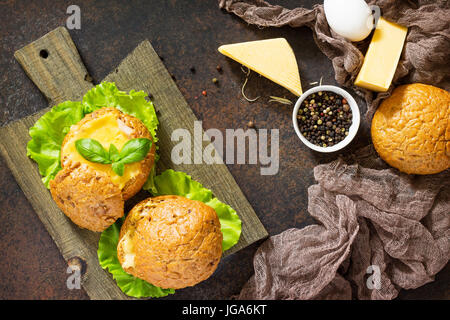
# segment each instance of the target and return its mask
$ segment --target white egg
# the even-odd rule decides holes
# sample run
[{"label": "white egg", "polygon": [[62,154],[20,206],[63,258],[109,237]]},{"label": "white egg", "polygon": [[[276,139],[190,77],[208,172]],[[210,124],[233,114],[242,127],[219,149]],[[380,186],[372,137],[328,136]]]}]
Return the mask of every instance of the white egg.
[{"label": "white egg", "polygon": [[367,3],[363,0],[324,0],[324,9],[327,21],[332,30],[338,34],[351,41],[360,41],[366,38],[370,33],[373,27],[373,19],[372,12]]}]

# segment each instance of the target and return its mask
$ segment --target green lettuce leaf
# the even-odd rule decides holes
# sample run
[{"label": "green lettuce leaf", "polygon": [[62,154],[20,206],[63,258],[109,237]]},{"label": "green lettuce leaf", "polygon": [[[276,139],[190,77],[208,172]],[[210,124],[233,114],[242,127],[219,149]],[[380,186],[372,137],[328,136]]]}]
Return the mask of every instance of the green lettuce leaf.
[{"label": "green lettuce leaf", "polygon": [[157,142],[156,131],[159,122],[152,102],[146,100],[147,94],[142,91],[137,91],[131,90],[128,94],[122,91],[119,91],[114,83],[103,82],[87,92],[83,98],[82,102],[86,113],[92,112],[103,107],[115,107],[124,113],[131,115],[141,120],[146,126],[154,139],[155,144]]},{"label": "green lettuce leaf", "polygon": [[145,281],[126,273],[122,268],[117,256],[117,246],[119,238],[120,229],[123,222],[124,218],[119,219],[111,226],[103,232],[100,237],[98,251],[98,259],[102,268],[109,270],[121,290],[129,296],[138,298],[149,297],[163,297],[176,292],[172,289],[163,289],[155,286]]},{"label": "green lettuce leaf", "polygon": [[[211,190],[205,188],[199,183],[191,179],[189,175],[169,169],[154,178],[154,196],[163,195],[176,195],[183,196],[190,199],[201,201],[215,209],[220,220],[223,237],[222,247],[224,251],[230,248],[238,242],[241,232],[241,222],[235,210],[223,203],[213,196]],[[145,281],[128,274],[123,270],[117,257],[117,246],[119,239],[120,228],[124,218],[122,218],[102,233],[99,241],[98,258],[101,266],[112,274],[120,289],[127,295],[138,298],[147,297],[161,297],[175,292],[171,289],[163,289],[156,287]]]},{"label": "green lettuce leaf", "polygon": [[[65,136],[70,129],[70,126],[79,122],[85,115],[103,107],[115,107],[125,113],[133,116],[141,120],[150,132],[155,142],[157,141],[156,132],[159,123],[156,114],[153,104],[144,98],[148,95],[141,91],[137,91],[131,90],[128,94],[118,90],[115,83],[103,82],[90,90],[86,93],[81,102],[76,102],[66,101],[54,107],[42,116],[29,131],[31,138],[27,146],[27,155],[37,162],[42,179],[47,188],[49,188],[49,183],[61,169],[60,160],[60,152],[62,143]],[[145,185],[145,190],[153,190],[153,176],[149,176],[148,180]],[[154,176],[154,169],[152,173]]]},{"label": "green lettuce leaf", "polygon": [[[152,193],[156,192],[156,188],[154,183],[154,179],[156,175],[156,168],[155,164],[152,168],[148,178],[143,187],[143,189],[148,191],[151,193]],[[155,159],[155,163],[159,158],[159,154],[156,154]]]},{"label": "green lettuce leaf", "polygon": [[65,136],[70,129],[70,126],[77,123],[85,116],[81,102],[66,101],[54,107],[42,116],[29,131],[31,138],[27,145],[27,156],[36,161],[39,167],[39,173],[43,176],[42,180],[46,187],[49,188],[49,181],[54,179],[57,173],[61,170],[60,159],[60,151],[63,140]]}]

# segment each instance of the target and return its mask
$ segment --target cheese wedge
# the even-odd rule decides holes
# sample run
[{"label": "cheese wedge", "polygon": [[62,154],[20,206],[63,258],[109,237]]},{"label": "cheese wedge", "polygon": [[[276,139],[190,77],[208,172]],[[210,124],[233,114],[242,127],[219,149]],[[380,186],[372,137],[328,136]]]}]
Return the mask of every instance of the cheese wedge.
[{"label": "cheese wedge", "polygon": [[301,95],[302,91],[298,67],[294,53],[287,41],[283,38],[276,38],[264,40],[239,43],[219,46],[218,51],[254,71],[260,74],[274,82],[284,87],[297,96]]},{"label": "cheese wedge", "polygon": [[380,18],[367,52],[361,69],[355,81],[355,85],[377,92],[384,92],[388,90],[390,86],[396,70],[403,48],[407,32],[407,28]]}]

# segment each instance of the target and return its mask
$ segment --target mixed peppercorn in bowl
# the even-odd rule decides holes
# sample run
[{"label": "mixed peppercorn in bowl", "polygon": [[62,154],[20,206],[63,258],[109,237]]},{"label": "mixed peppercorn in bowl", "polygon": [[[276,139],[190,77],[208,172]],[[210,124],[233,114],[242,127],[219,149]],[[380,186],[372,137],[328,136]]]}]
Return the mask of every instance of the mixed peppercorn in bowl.
[{"label": "mixed peppercorn in bowl", "polygon": [[298,100],[295,105],[293,113],[293,120],[294,128],[301,141],[310,148],[319,152],[335,152],[345,147],[352,141],[358,130],[360,121],[359,109],[356,102],[350,94],[339,87],[325,85],[315,87],[305,92]]}]

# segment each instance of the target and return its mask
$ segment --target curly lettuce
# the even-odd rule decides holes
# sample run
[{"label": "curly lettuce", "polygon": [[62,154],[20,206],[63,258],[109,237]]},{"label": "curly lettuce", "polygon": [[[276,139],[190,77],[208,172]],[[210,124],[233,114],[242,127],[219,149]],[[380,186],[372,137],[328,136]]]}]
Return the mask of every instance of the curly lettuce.
[{"label": "curly lettuce", "polygon": [[[55,106],[41,117],[29,131],[31,138],[27,146],[27,155],[38,164],[40,174],[42,175],[42,180],[46,187],[49,188],[49,182],[54,179],[57,173],[61,170],[60,157],[60,153],[63,140],[72,125],[76,124],[88,114],[103,107],[114,107],[125,113],[133,116],[141,120],[151,133],[155,143],[157,141],[156,132],[159,123],[156,114],[153,104],[144,98],[148,95],[142,91],[136,91],[132,90],[128,93],[118,90],[115,83],[103,82],[90,90],[85,94],[81,102],[67,101]],[[144,187],[153,191],[153,180],[154,176],[150,175]],[[151,170],[153,175],[155,171]]]},{"label": "curly lettuce", "polygon": [[85,115],[81,102],[66,101],[54,107],[46,113],[36,122],[34,126],[29,129],[29,134],[32,138],[27,145],[27,155],[37,162],[41,176],[42,174],[42,180],[46,187],[49,188],[49,181],[54,179],[57,173],[61,170],[60,157],[60,152],[62,143],[65,136],[70,129],[71,125],[78,123]]}]

